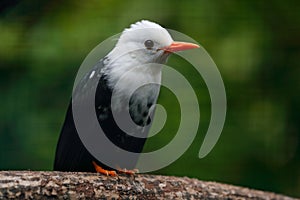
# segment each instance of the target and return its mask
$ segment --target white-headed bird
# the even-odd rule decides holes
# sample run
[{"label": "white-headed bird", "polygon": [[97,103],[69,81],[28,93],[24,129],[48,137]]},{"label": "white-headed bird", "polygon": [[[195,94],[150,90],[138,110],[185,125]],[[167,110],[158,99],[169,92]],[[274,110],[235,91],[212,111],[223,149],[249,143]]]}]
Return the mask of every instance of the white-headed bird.
[{"label": "white-headed bird", "polygon": [[[161,80],[161,69],[160,65],[148,65],[152,63],[157,64],[162,64],[166,63],[168,56],[173,52],[191,49],[200,47],[196,44],[181,42],[175,42],[166,29],[155,23],[146,20],[142,20],[132,25],[123,31],[117,43],[113,49],[93,67],[91,71],[85,75],[76,87],[77,94],[73,94],[72,98],[80,98],[89,90],[96,87],[95,100],[95,112],[99,123],[107,138],[118,147],[130,152],[141,153],[147,137],[135,137],[135,135],[147,135],[151,123],[151,119],[160,89],[159,84]],[[99,161],[92,155],[89,152],[83,144],[78,135],[75,124],[72,109],[72,102],[71,100],[66,116],[57,146],[54,166],[54,170],[63,171],[77,171],[98,172],[112,176],[116,175],[116,168],[120,173],[125,171],[117,168],[119,163],[115,163],[115,167],[107,166]],[[136,127],[130,127],[133,133],[129,134],[118,126],[113,116],[123,117],[124,113],[128,113]],[[131,89],[139,86],[145,80],[156,83],[139,87],[133,94]],[[97,83],[90,80],[97,76],[99,78]],[[125,73],[127,78],[123,78],[121,84],[118,82]],[[132,170],[137,161],[138,160],[132,160]],[[112,96],[113,92],[115,96],[114,101],[112,101]],[[104,154],[110,151],[108,148]],[[130,170],[126,173],[133,173]]]}]

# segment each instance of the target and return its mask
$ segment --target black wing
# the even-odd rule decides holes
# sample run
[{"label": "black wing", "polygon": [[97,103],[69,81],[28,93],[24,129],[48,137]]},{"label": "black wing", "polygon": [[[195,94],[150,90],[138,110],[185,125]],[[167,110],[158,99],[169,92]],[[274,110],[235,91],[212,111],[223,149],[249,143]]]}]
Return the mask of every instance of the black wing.
[{"label": "black wing", "polygon": [[[95,98],[95,108],[99,123],[108,138],[116,145],[128,151],[141,153],[146,139],[133,137],[123,132],[116,124],[113,118],[110,106],[111,101],[110,101],[112,92],[107,83],[106,76],[100,71],[103,67],[103,63],[101,60],[92,70],[92,71],[84,76],[83,80],[79,83],[73,96],[73,98],[82,98],[88,90],[91,90],[97,86]],[[111,169],[111,168],[98,161],[90,154],[81,141],[78,135],[74,122],[72,110],[72,100],[69,106],[57,146],[54,166],[54,170],[61,171],[86,171],[95,172],[92,161],[96,161],[98,165],[102,166],[106,169]],[[152,100],[146,99],[147,103],[143,102],[135,104],[138,108],[136,109],[130,109],[130,111],[135,110],[139,110],[142,112],[143,118],[135,117],[136,115],[131,113],[135,122],[140,125],[145,125],[150,123],[150,117],[145,118],[146,115],[149,116],[149,109],[153,103]],[[100,76],[100,79],[98,83],[93,81],[90,77],[91,73],[95,76]],[[136,132],[139,134],[138,132],[144,131],[148,132],[148,128],[143,130],[139,127]],[[143,104],[147,104],[146,110],[139,108]],[[138,158],[136,160],[132,160],[132,168],[134,168]],[[128,110],[121,110],[119,115],[121,115]],[[119,165],[116,162],[116,167]]]},{"label": "black wing", "polygon": [[[85,89],[87,90],[97,86],[97,83],[92,83],[94,82],[89,81],[89,73],[87,73],[79,83],[76,88],[74,94],[73,92],[72,98],[69,104],[65,119],[60,135],[57,146],[54,164],[54,170],[61,171],[88,171],[93,172],[94,168],[91,162],[96,160],[87,150],[81,141],[77,132],[74,122],[73,114],[72,109],[72,102],[73,98],[81,98],[82,95],[84,95]],[[95,71],[98,75],[103,67],[102,60],[91,70]]]}]

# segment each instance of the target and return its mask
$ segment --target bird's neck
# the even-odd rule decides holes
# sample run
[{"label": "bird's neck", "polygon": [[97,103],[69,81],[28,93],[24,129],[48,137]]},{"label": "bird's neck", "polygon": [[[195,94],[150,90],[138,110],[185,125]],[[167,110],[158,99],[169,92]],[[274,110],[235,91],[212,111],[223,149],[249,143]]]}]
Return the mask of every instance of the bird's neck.
[{"label": "bird's neck", "polygon": [[105,70],[105,74],[107,75],[108,85],[114,88],[118,81],[124,81],[123,88],[129,88],[135,86],[136,84],[140,84],[150,82],[160,84],[161,80],[161,69],[162,65],[155,63],[141,63],[141,61],[137,59],[134,55],[126,54],[115,56],[119,53],[114,50],[109,54],[108,54],[105,60],[103,61]]},{"label": "bird's neck", "polygon": [[[152,66],[151,64],[141,65],[129,58],[125,58],[116,60],[111,60],[113,59],[107,56],[107,61],[104,60],[105,66],[105,74],[107,81],[108,86],[111,88],[112,92],[117,95],[118,101],[122,101],[130,98],[133,93],[139,88],[144,85],[151,85],[145,89],[141,90],[137,96],[137,98],[146,99],[150,97],[156,100],[159,93],[159,87],[156,86],[161,84],[161,66],[155,64]],[[116,104],[122,105],[122,102],[116,102]]]}]

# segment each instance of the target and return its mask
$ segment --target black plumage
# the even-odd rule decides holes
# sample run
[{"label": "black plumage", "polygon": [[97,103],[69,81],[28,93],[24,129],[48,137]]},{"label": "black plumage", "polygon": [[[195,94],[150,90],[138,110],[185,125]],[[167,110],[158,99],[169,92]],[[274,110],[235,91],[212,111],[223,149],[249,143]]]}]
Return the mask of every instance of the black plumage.
[{"label": "black plumage", "polygon": [[[128,151],[138,153],[142,151],[146,139],[134,137],[123,132],[114,121],[111,108],[111,99],[113,87],[108,85],[107,81],[109,74],[103,72],[105,57],[88,73],[82,79],[77,86],[71,98],[79,98],[78,102],[83,101],[85,96],[92,88],[97,86],[95,98],[95,111],[98,118],[99,125],[101,126],[106,136],[117,146]],[[64,123],[62,128],[57,146],[54,166],[54,170],[61,171],[76,171],[95,172],[92,162],[95,161],[97,164],[105,169],[111,169],[111,168],[98,161],[89,152],[83,144],[78,135],[74,122],[72,110],[72,99],[69,105]],[[138,98],[135,92],[129,102],[129,113],[133,120],[137,125],[135,129],[135,134],[139,134],[148,132],[148,128],[141,128],[141,126],[148,125],[150,124],[150,109],[156,100],[153,96],[149,96],[149,98]],[[125,109],[127,105],[118,105],[124,109],[119,110],[117,114],[121,115],[128,111]],[[94,79],[89,78],[92,72],[94,76],[100,77],[99,82],[95,83]],[[134,167],[137,160],[133,160],[132,166]],[[153,87],[160,87],[158,86],[150,86]],[[119,165],[116,162],[116,167]],[[141,90],[146,88],[140,88]]]}]

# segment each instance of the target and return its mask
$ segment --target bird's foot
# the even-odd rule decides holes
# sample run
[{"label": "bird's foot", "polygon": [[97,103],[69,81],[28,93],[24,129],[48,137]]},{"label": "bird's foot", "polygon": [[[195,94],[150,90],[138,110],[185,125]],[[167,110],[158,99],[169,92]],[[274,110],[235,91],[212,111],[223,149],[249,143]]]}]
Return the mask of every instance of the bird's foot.
[{"label": "bird's foot", "polygon": [[139,172],[138,169],[128,170],[126,168],[124,169],[119,169],[117,170],[119,174],[120,173],[130,175],[134,175]]},{"label": "bird's foot", "polygon": [[94,161],[92,162],[96,171],[96,172],[109,176],[117,176],[119,174],[134,175],[139,172],[138,169],[128,170],[126,168],[124,169],[117,169],[117,171],[111,170],[106,170],[101,167],[95,162]]},{"label": "bird's foot", "polygon": [[117,176],[117,175],[116,171],[112,170],[106,170],[101,167],[100,166],[95,163],[97,162],[92,161],[94,162],[92,162],[96,171],[96,172],[109,176]]}]

